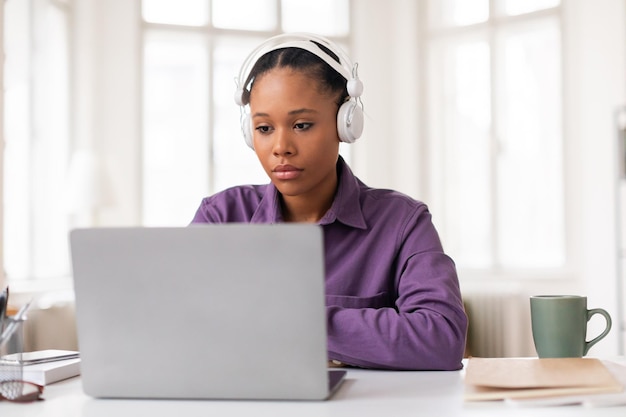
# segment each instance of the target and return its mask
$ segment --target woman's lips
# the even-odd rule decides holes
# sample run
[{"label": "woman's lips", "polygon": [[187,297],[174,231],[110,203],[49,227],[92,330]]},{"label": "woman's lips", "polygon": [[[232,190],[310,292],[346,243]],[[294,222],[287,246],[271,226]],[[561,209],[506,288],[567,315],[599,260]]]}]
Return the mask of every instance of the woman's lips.
[{"label": "woman's lips", "polygon": [[300,175],[303,170],[290,165],[277,165],[273,170],[274,175],[277,179],[284,180],[289,180],[294,179],[300,176]]}]

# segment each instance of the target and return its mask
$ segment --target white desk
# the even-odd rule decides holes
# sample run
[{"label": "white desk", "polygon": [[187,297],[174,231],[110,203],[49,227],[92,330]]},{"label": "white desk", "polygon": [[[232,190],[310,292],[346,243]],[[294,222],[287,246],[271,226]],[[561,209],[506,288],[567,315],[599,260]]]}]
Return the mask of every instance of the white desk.
[{"label": "white desk", "polygon": [[595,408],[591,409],[578,405],[551,407],[515,407],[502,402],[467,403],[463,401],[463,372],[402,372],[349,370],[346,380],[330,400],[321,402],[265,401],[209,401],[129,400],[93,399],[82,393],[80,376],[45,387],[44,393],[45,401],[28,404],[17,404],[0,402],[0,416],[5,417],[27,416],[32,417],[98,417],[133,416],[169,417],[219,416],[318,417],[334,416],[341,417],[354,417],[450,416],[529,416],[537,417],[546,416],[621,416],[626,415],[626,406]]}]

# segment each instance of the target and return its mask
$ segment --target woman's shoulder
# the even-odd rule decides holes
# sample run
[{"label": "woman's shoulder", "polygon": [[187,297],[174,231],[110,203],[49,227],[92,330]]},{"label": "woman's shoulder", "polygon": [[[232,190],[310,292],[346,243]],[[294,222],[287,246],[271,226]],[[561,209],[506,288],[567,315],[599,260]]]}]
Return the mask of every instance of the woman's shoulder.
[{"label": "woman's shoulder", "polygon": [[241,185],[227,188],[212,195],[204,198],[196,216],[204,221],[217,222],[248,222],[260,206],[267,189],[268,185]]},{"label": "woman's shoulder", "polygon": [[394,189],[373,187],[365,183],[353,173],[345,162],[342,159],[339,166],[340,170],[340,182],[339,197],[341,216],[354,217],[353,213],[360,211],[365,219],[369,220],[384,217],[402,222],[406,218],[415,216],[428,211],[428,209],[425,203],[402,192]]},{"label": "woman's shoulder", "polygon": [[369,225],[375,225],[389,229],[398,228],[398,233],[410,224],[415,225],[429,223],[431,215],[427,204],[408,195],[397,190],[384,188],[373,188],[365,186],[360,189],[360,209],[364,218]]},{"label": "woman's shoulder", "polygon": [[426,203],[422,201],[412,197],[407,194],[397,190],[385,188],[376,188],[370,187],[362,183],[360,189],[361,201],[365,204],[369,204],[380,205],[393,208],[414,210],[420,208],[427,209]]},{"label": "woman's shoulder", "polygon": [[267,184],[260,185],[249,184],[245,185],[239,185],[226,188],[204,199],[207,201],[218,201],[222,200],[235,201],[239,199],[245,200],[252,199],[254,200],[262,198],[265,193],[268,186]]}]

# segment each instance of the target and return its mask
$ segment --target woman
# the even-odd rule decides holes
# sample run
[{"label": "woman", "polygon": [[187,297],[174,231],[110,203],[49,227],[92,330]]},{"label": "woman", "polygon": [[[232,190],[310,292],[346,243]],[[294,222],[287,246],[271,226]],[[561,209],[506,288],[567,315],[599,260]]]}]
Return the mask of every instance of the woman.
[{"label": "woman", "polygon": [[310,34],[291,34],[271,38],[254,51],[243,66],[235,99],[242,108],[242,129],[247,143],[256,153],[271,182],[266,185],[250,185],[231,188],[203,200],[194,218],[193,223],[248,222],[253,223],[308,222],[320,224],[324,229],[326,273],[326,295],[328,326],[328,355],[332,363],[372,368],[411,370],[453,370],[461,368],[467,325],[454,263],[444,252],[426,205],[398,192],[368,187],[355,177],[339,153],[339,142],[353,142],[361,133],[363,120],[360,99],[362,85],[356,74],[356,68],[339,48],[324,38]]}]

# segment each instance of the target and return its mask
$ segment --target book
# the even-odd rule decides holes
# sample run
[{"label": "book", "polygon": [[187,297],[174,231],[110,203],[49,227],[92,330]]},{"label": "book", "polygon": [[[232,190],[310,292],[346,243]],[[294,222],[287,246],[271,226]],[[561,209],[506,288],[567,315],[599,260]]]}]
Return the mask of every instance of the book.
[{"label": "book", "polygon": [[27,352],[23,352],[20,359],[22,364],[26,365],[70,359],[74,359],[79,358],[79,351],[66,350],[48,349],[47,350],[43,350]]},{"label": "book", "polygon": [[76,376],[80,374],[80,358],[72,358],[70,359],[65,359],[41,362],[30,364],[25,364],[23,367],[23,374],[22,379],[40,385],[48,385],[53,383],[59,381]]},{"label": "book", "polygon": [[468,362],[465,372],[465,390],[464,397],[466,401],[481,401],[515,399],[542,398],[561,396],[587,394],[612,393],[623,391],[623,386],[599,359],[591,358],[472,358]]}]

